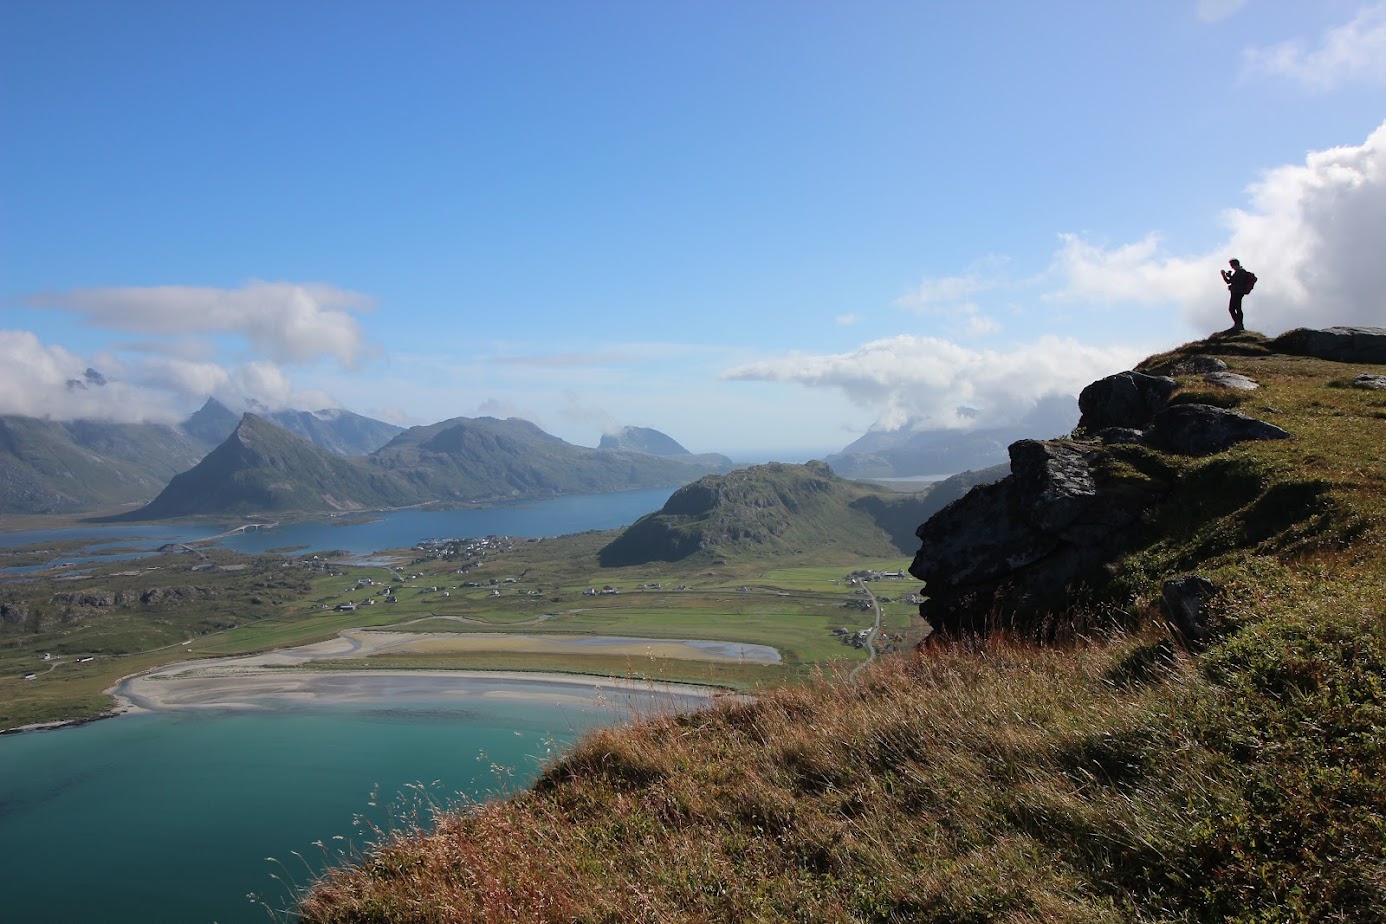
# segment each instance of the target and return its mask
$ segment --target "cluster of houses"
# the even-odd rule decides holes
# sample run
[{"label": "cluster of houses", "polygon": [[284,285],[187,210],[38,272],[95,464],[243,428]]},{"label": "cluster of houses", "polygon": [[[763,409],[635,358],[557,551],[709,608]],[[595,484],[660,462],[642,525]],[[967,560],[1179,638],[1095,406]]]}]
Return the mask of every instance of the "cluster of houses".
[{"label": "cluster of houses", "polygon": [[423,540],[413,546],[413,550],[423,554],[410,562],[415,564],[430,560],[461,561],[466,563],[459,573],[475,566],[489,553],[498,553],[511,550],[514,546],[514,540],[504,536],[489,535],[481,538],[435,538]]}]

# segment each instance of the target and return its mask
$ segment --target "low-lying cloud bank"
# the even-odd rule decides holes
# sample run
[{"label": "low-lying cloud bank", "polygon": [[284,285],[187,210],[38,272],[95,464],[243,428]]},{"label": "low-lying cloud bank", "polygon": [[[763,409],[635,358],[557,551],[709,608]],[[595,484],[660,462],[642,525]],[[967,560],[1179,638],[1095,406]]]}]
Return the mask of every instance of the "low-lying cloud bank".
[{"label": "low-lying cloud bank", "polygon": [[844,353],[816,355],[796,354],[744,364],[722,374],[728,380],[782,382],[839,390],[854,403],[878,414],[873,429],[994,427],[1016,424],[1044,399],[1058,395],[1074,395],[1094,379],[1125,369],[1145,355],[1134,349],[1093,347],[1069,338],[1047,336],[1005,351],[972,349],[936,337],[902,335],[876,340]]}]

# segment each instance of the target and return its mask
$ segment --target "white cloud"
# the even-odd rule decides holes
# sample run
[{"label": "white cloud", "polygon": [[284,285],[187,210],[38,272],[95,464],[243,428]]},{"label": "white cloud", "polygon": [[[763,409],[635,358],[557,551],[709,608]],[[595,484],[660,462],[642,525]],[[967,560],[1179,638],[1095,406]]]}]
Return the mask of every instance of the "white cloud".
[{"label": "white cloud", "polygon": [[835,320],[838,325],[843,326],[851,326],[857,324],[861,319],[856,313],[846,313],[837,316]]},{"label": "white cloud", "polygon": [[[1132,349],[1108,349],[1080,344],[1071,338],[1045,337],[1007,351],[973,350],[939,338],[901,335],[867,343],[850,352],[837,354],[796,354],[744,364],[724,372],[722,378],[731,380],[781,382],[839,391],[856,405],[870,409],[878,415],[874,428],[887,430],[919,425],[935,428],[991,427],[1015,423],[1047,396],[1074,395],[1094,379],[1128,368],[1145,353]],[[975,409],[976,413],[960,412],[961,407]]]},{"label": "white cloud", "polygon": [[1327,91],[1345,82],[1357,79],[1375,83],[1386,82],[1386,1],[1362,8],[1348,24],[1325,31],[1317,47],[1308,50],[1301,41],[1289,41],[1262,48],[1250,48],[1243,52],[1243,75],[1249,77],[1264,75],[1288,77],[1314,90]]},{"label": "white cloud", "polygon": [[[97,419],[128,423],[149,421],[167,422],[177,418],[178,410],[172,396],[122,380],[111,367],[101,368],[59,346],[43,344],[31,331],[0,330],[0,413],[61,420]],[[107,380],[100,385],[88,381],[85,375],[86,368],[96,368]],[[82,384],[69,386],[71,380]]]},{"label": "white cloud", "polygon": [[303,363],[326,355],[351,368],[357,364],[364,350],[362,331],[352,315],[372,309],[370,297],[324,284],[273,283],[253,281],[238,289],[180,286],[98,288],[41,293],[27,299],[32,306],[71,313],[90,326],[138,334],[174,337],[190,335],[229,334],[244,337],[255,351],[281,363]]},{"label": "white cloud", "polygon": [[1206,22],[1217,22],[1229,17],[1244,5],[1245,0],[1198,0],[1196,8],[1196,14],[1199,20]]},{"label": "white cloud", "polygon": [[[84,358],[58,345],[44,344],[32,331],[0,330],[0,414],[12,414],[64,421],[90,419],[117,422],[178,422],[209,396],[214,396],[235,410],[258,404],[273,410],[288,407],[314,409],[340,406],[321,390],[299,390],[280,366],[264,360],[226,367],[214,362],[151,354],[129,362],[108,351]],[[88,368],[97,370],[106,381],[98,385],[85,375]]]},{"label": "white cloud", "polygon": [[1251,208],[1231,210],[1223,217],[1229,231],[1226,241],[1203,256],[1181,257],[1164,254],[1159,238],[1153,234],[1136,243],[1107,249],[1067,234],[1052,267],[1065,286],[1051,297],[1114,302],[1118,301],[1175,304],[1186,322],[1196,330],[1214,330],[1226,323],[1226,291],[1216,274],[1234,256],[1260,279],[1246,303],[1247,326],[1271,335],[1299,326],[1382,325],[1386,318],[1382,300],[1386,289],[1386,260],[1381,259],[1381,241],[1386,239],[1386,125],[1385,121],[1362,144],[1311,152],[1302,165],[1287,165],[1268,171],[1249,188]]}]

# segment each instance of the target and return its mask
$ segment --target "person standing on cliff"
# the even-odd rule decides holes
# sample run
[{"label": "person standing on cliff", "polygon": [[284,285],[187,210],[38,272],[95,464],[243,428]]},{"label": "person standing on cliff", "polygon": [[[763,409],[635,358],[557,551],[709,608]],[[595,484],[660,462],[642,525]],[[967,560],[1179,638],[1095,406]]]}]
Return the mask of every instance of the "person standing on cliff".
[{"label": "person standing on cliff", "polygon": [[1229,260],[1230,270],[1222,270],[1221,275],[1229,290],[1230,294],[1228,310],[1234,323],[1229,332],[1240,332],[1244,330],[1244,320],[1242,306],[1243,297],[1251,291],[1256,281],[1255,275],[1244,269],[1237,258]]}]

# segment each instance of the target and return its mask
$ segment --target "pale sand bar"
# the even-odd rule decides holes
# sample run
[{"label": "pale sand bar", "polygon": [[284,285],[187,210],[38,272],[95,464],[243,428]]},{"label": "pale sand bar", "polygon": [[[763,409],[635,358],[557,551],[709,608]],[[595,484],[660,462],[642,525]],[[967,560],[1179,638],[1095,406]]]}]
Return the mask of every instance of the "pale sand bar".
[{"label": "pale sand bar", "polygon": [[[179,662],[123,679],[107,692],[115,696],[126,711],[195,709],[272,708],[295,705],[372,704],[408,699],[464,703],[468,698],[505,698],[584,707],[645,710],[689,709],[727,691],[701,686],[638,681],[616,678],[516,671],[376,670],[294,670],[307,662],[362,658],[379,652],[514,651],[568,652],[599,650],[607,654],[634,645],[629,654],[648,657],[651,653],[648,643],[697,645],[678,641],[576,637],[565,639],[574,645],[548,647],[553,636],[518,636],[498,633],[480,636],[347,630],[334,640],[248,656]],[[704,650],[703,661],[736,660],[720,652]],[[474,647],[452,645],[483,638],[489,645]]]}]

